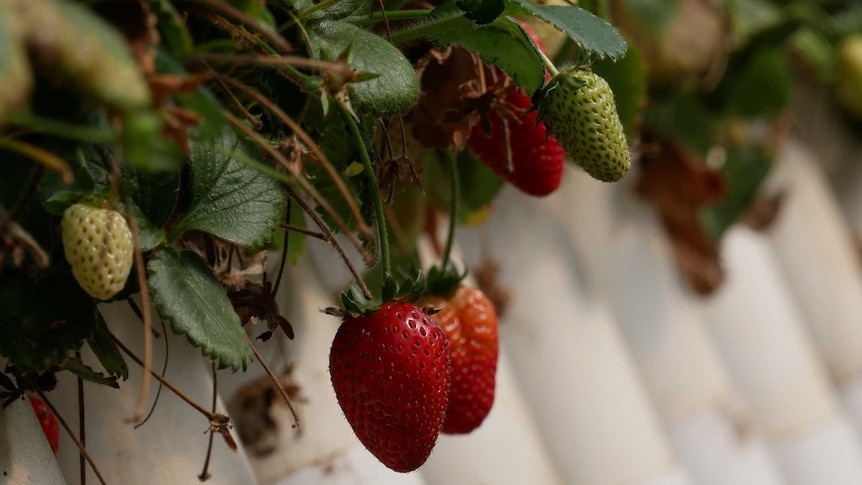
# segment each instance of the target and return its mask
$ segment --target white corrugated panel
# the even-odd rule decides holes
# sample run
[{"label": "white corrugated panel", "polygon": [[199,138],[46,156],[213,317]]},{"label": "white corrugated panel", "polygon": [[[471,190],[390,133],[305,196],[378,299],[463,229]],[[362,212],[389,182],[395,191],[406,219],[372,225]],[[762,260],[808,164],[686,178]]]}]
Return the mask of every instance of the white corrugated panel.
[{"label": "white corrugated panel", "polygon": [[[568,485],[607,485],[653,483],[689,483],[685,473],[680,471],[607,307],[588,292],[560,226],[547,214],[540,212],[530,199],[508,188],[497,204],[485,233],[490,243],[487,254],[501,262],[500,283],[512,291],[514,298],[501,324],[503,347],[512,357],[514,370],[550,450]],[[477,237],[473,233],[471,253],[477,254]]]},{"label": "white corrugated panel", "polygon": [[[0,483],[7,485],[65,485],[66,482],[41,428],[28,399],[24,397],[13,402],[5,409],[0,406]],[[0,368],[5,367],[5,359],[1,359]]]},{"label": "white corrugated panel", "polygon": [[703,326],[703,318],[691,295],[682,287],[659,225],[646,208],[627,201],[620,196],[627,188],[598,183],[578,170],[570,169],[560,190],[541,204],[540,209],[554,214],[560,225],[566,229],[574,252],[578,254],[613,311],[629,349],[678,455],[697,483],[708,485],[777,485],[783,482],[756,428],[729,380],[717,350]]},{"label": "white corrugated panel", "polygon": [[[130,379],[121,383],[120,389],[85,383],[86,436],[87,450],[108,482],[127,485],[172,484],[197,484],[207,451],[209,422],[204,416],[165,388],[151,420],[136,430],[128,420],[136,410],[142,370],[128,358]],[[167,337],[170,341],[170,356],[166,375],[171,382],[197,403],[209,408],[213,392],[211,366],[203,359],[199,350],[191,347],[184,338],[169,331]],[[231,452],[220,437],[216,436],[209,468],[212,478],[206,483],[219,484],[254,483],[254,476],[243,451]],[[100,306],[101,311],[114,334],[139,356],[143,354],[141,334],[144,328],[126,303],[114,303]],[[76,379],[68,372],[59,373],[55,404],[62,415],[77,430],[78,403]],[[79,482],[79,461],[77,449],[68,437],[61,434],[59,461],[68,483]],[[165,355],[162,340],[154,340],[153,365],[160,371]],[[82,353],[86,362],[99,362],[86,348]],[[153,380],[150,395],[150,403],[154,399],[157,381]],[[98,483],[94,474],[88,469],[88,483]],[[219,399],[218,411],[225,412]]]},{"label": "white corrugated panel", "polygon": [[727,281],[705,305],[712,332],[723,353],[742,395],[773,448],[789,483],[798,485],[847,484],[862,483],[862,449],[834,394],[824,364],[818,358],[797,308],[777,266],[771,247],[764,237],[746,228],[735,227],[725,235],[723,256],[727,267]]}]

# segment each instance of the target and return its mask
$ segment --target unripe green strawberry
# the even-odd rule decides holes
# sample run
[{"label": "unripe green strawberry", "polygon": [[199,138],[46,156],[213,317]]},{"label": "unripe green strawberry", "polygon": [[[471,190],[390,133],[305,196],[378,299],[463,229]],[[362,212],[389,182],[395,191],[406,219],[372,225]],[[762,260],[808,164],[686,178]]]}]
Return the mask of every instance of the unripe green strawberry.
[{"label": "unripe green strawberry", "polygon": [[622,125],[615,104],[613,93],[605,80],[591,71],[575,68],[567,68],[551,79],[537,95],[540,118],[560,143],[568,156],[594,178],[607,182],[617,181],[627,173],[631,165],[631,157]]},{"label": "unripe green strawberry", "polygon": [[104,300],[110,299],[124,287],[132,266],[134,249],[131,231],[123,215],[115,210],[97,207],[88,203],[76,203],[65,210],[62,220],[62,235],[66,259],[71,266],[73,274],[82,288],[93,297]]}]

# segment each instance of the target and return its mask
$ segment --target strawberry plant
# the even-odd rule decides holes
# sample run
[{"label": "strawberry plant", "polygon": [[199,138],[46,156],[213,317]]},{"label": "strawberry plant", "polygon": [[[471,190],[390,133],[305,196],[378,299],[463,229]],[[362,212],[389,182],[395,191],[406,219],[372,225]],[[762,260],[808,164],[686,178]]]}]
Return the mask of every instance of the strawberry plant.
[{"label": "strawberry plant", "polygon": [[[302,259],[307,237],[324,240],[355,279],[329,311],[342,319],[329,355],[334,392],[357,438],[385,465],[401,473],[418,468],[429,456],[439,433],[467,433],[480,426],[493,404],[497,354],[496,308],[475,289],[465,287],[449,256],[456,224],[480,220],[506,182],[535,197],[551,194],[560,184],[565,159],[601,181],[617,181],[637,166],[636,191],[659,208],[669,232],[709,264],[721,233],[752,204],[774,148],[775,136],[753,136],[759,126],[777,130],[789,96],[789,75],[796,62],[818,82],[839,87],[836,99],[852,117],[858,110],[852,87],[858,75],[858,49],[851,36],[860,9],[836,0],[783,12],[781,1],[581,1],[578,6],[519,0],[443,0],[413,3],[394,0],[0,0],[0,253],[0,382],[6,402],[33,391],[50,399],[57,372],[111,387],[126,385],[130,361],[145,368],[139,407],[128,412],[141,421],[151,378],[167,382],[152,363],[153,326],[161,321],[220,369],[248,370],[274,333],[293,338],[294,330],[275,302],[284,266]],[[417,240],[448,210],[450,236],[440,265],[426,278],[417,272]],[[100,304],[128,305],[140,316],[144,355],[134,355],[101,315]],[[210,413],[173,386],[169,388],[202,414],[203,423],[231,444],[229,417]],[[692,37],[692,27],[704,32],[694,57],[674,46]],[[705,274],[688,274],[695,287],[710,290],[718,283]],[[720,169],[704,162],[721,158]]]}]

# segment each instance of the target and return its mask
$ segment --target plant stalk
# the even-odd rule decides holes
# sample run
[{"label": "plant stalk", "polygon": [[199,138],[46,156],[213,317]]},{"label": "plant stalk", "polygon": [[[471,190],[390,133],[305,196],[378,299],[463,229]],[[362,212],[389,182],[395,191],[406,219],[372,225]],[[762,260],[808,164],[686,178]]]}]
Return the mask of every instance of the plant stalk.
[{"label": "plant stalk", "polygon": [[379,184],[366,146],[353,115],[349,110],[339,103],[338,105],[342,112],[343,117],[354,140],[357,144],[364,168],[367,180],[371,188],[380,244],[382,265],[384,281],[386,281],[392,277],[390,254],[390,249],[382,200],[380,193]]},{"label": "plant stalk", "polygon": [[446,156],[449,166],[451,174],[451,191],[449,212],[448,231],[446,243],[443,255],[441,268],[445,270],[450,262],[451,251],[454,241],[454,236],[456,228],[456,223],[458,215],[458,205],[460,193],[460,183],[456,157],[452,154],[447,152]]}]

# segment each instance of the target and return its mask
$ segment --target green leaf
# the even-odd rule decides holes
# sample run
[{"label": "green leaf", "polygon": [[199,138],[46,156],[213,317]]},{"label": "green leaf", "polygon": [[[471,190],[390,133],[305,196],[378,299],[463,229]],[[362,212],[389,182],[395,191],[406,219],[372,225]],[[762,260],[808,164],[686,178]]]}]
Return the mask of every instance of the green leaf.
[{"label": "green leaf", "polygon": [[727,76],[727,110],[729,114],[748,117],[772,118],[779,114],[788,104],[790,97],[792,75],[789,64],[782,47],[758,49],[734,76]]},{"label": "green leaf", "polygon": [[[303,254],[304,254],[307,240],[307,235],[296,232],[290,232],[288,244],[287,260],[292,263],[296,263]],[[301,228],[306,228],[305,213],[298,203],[291,204],[290,219],[290,223],[295,226]]]},{"label": "green leaf", "polygon": [[81,289],[71,273],[63,271],[53,271],[36,282],[6,269],[0,283],[0,353],[24,371],[39,371],[64,363],[72,351],[80,349],[85,339],[91,337],[96,321],[96,307],[92,298]]},{"label": "green leaf", "polygon": [[200,230],[237,244],[245,246],[258,246],[270,241],[272,234],[284,217],[285,194],[280,184],[272,178],[249,167],[236,159],[240,157],[257,160],[262,158],[260,150],[249,142],[238,137],[234,131],[226,130],[220,137],[212,141],[193,142],[191,149],[191,192],[178,222],[169,235],[170,240],[188,230]]},{"label": "green leaf", "polygon": [[378,74],[377,78],[348,85],[347,90],[353,104],[361,112],[374,116],[390,116],[408,113],[417,104],[420,94],[417,76],[412,65],[397,48],[380,36],[343,21],[324,21],[308,31],[317,50],[324,58],[333,59],[349,49],[349,63],[356,70]]},{"label": "green leaf", "polygon": [[650,100],[651,104],[644,121],[650,129],[666,137],[674,139],[699,156],[705,159],[713,143],[713,133],[714,123],[712,114],[696,99],[687,93],[677,92],[667,99],[654,98]]},{"label": "green leaf", "polygon": [[455,3],[458,9],[464,12],[466,18],[480,24],[484,24],[491,23],[501,15],[505,8],[504,0],[456,0]]},{"label": "green leaf", "polygon": [[488,24],[478,25],[462,16],[452,16],[458,12],[450,3],[432,12],[431,17],[432,21],[452,15],[450,20],[439,24],[442,27],[429,34],[429,38],[439,47],[460,42],[467,50],[478,54],[485,63],[497,65],[511,77],[517,85],[524,87],[528,95],[532,95],[544,82],[544,66],[535,46],[519,26],[509,17],[499,18]]},{"label": "green leaf", "polygon": [[154,249],[163,243],[166,238],[164,230],[160,227],[153,224],[137,205],[133,200],[130,207],[121,202],[117,204],[119,209],[128,214],[130,213],[135,219],[137,225],[139,244],[142,251],[149,251]]},{"label": "green leaf", "polygon": [[[469,150],[464,150],[457,155],[457,166],[460,178],[459,211],[458,217],[461,222],[469,222],[480,212],[487,209],[488,205],[492,202],[504,185],[504,181],[485,165]],[[444,212],[448,211],[451,203],[451,178],[448,168],[447,156],[437,150],[426,150],[422,157],[424,186],[428,197],[439,210]]]},{"label": "green leaf", "polygon": [[530,15],[535,16],[549,23],[559,30],[568,35],[585,53],[598,58],[608,57],[612,59],[618,59],[626,52],[627,44],[616,28],[603,19],[587,11],[575,6],[538,6],[533,4],[528,0],[503,0],[507,3],[506,13],[513,15]]},{"label": "green leaf", "polygon": [[166,122],[158,115],[150,111],[138,111],[128,115],[124,121],[120,140],[124,160],[139,169],[154,172],[166,171],[173,172],[178,172],[183,164],[185,155],[180,146],[171,139],[162,135]]},{"label": "green leaf", "polygon": [[340,0],[328,7],[309,16],[308,21],[333,21],[337,20],[363,27],[369,27],[372,22],[372,2],[365,0]]},{"label": "green leaf", "polygon": [[106,385],[115,388],[119,388],[117,381],[117,377],[113,376],[106,377],[104,374],[96,371],[82,362],[80,359],[71,356],[63,365],[61,370],[66,370],[79,377],[87,381],[102,385]]},{"label": "green leaf", "polygon": [[164,172],[160,173],[150,173],[141,171],[132,167],[124,166],[122,170],[123,183],[132,183],[136,189],[131,196],[137,207],[155,227],[162,227],[166,223],[176,207],[179,190],[180,174]]},{"label": "green leaf", "polygon": [[33,83],[31,72],[20,30],[19,20],[13,12],[16,8],[10,8],[11,3],[3,1],[0,5],[0,123],[4,120],[8,112],[25,105]]},{"label": "green leaf", "polygon": [[161,317],[170,323],[174,332],[185,335],[191,344],[201,349],[203,354],[217,361],[219,368],[246,369],[253,359],[250,347],[240,321],[223,289],[205,262],[196,254],[190,251],[181,251],[174,248],[166,248],[159,251],[148,265],[149,276],[148,281],[154,302]]},{"label": "green leaf", "polygon": [[762,149],[732,146],[727,148],[726,157],[722,171],[728,183],[729,191],[721,203],[706,209],[700,215],[700,219],[709,234],[718,239],[749,208],[763,182],[770,170],[772,165],[769,155]]},{"label": "green leaf", "polygon": [[174,55],[183,58],[191,54],[193,46],[193,42],[186,26],[184,18],[168,0],[155,0],[150,2],[150,4],[156,14],[159,31],[165,43]]},{"label": "green leaf", "polygon": [[128,379],[129,371],[128,367],[120,351],[112,337],[102,315],[98,312],[92,337],[87,341],[89,346],[106,371],[111,375],[119,377],[125,380]]},{"label": "green leaf", "polygon": [[96,192],[101,192],[109,187],[104,183],[108,173],[94,161],[97,156],[96,150],[91,148],[84,151],[80,149],[75,160],[70,160],[70,164],[75,171],[75,177],[72,185],[65,185],[62,181],[60,175],[52,172],[44,174],[41,185],[41,195],[43,205],[48,212],[54,215],[62,215],[66,208],[79,200],[82,196]]},{"label": "green leaf", "polygon": [[639,123],[646,100],[648,83],[648,74],[638,51],[633,44],[628,50],[623,58],[615,62],[605,59],[599,61],[592,66],[593,71],[608,82],[613,92],[618,112],[626,134],[631,139],[637,135]]},{"label": "green leaf", "polygon": [[457,155],[457,164],[460,180],[460,194],[459,217],[462,222],[466,222],[472,219],[477,212],[487,209],[488,205],[494,200],[504,185],[504,181],[482,162],[471,151],[465,150]]}]

